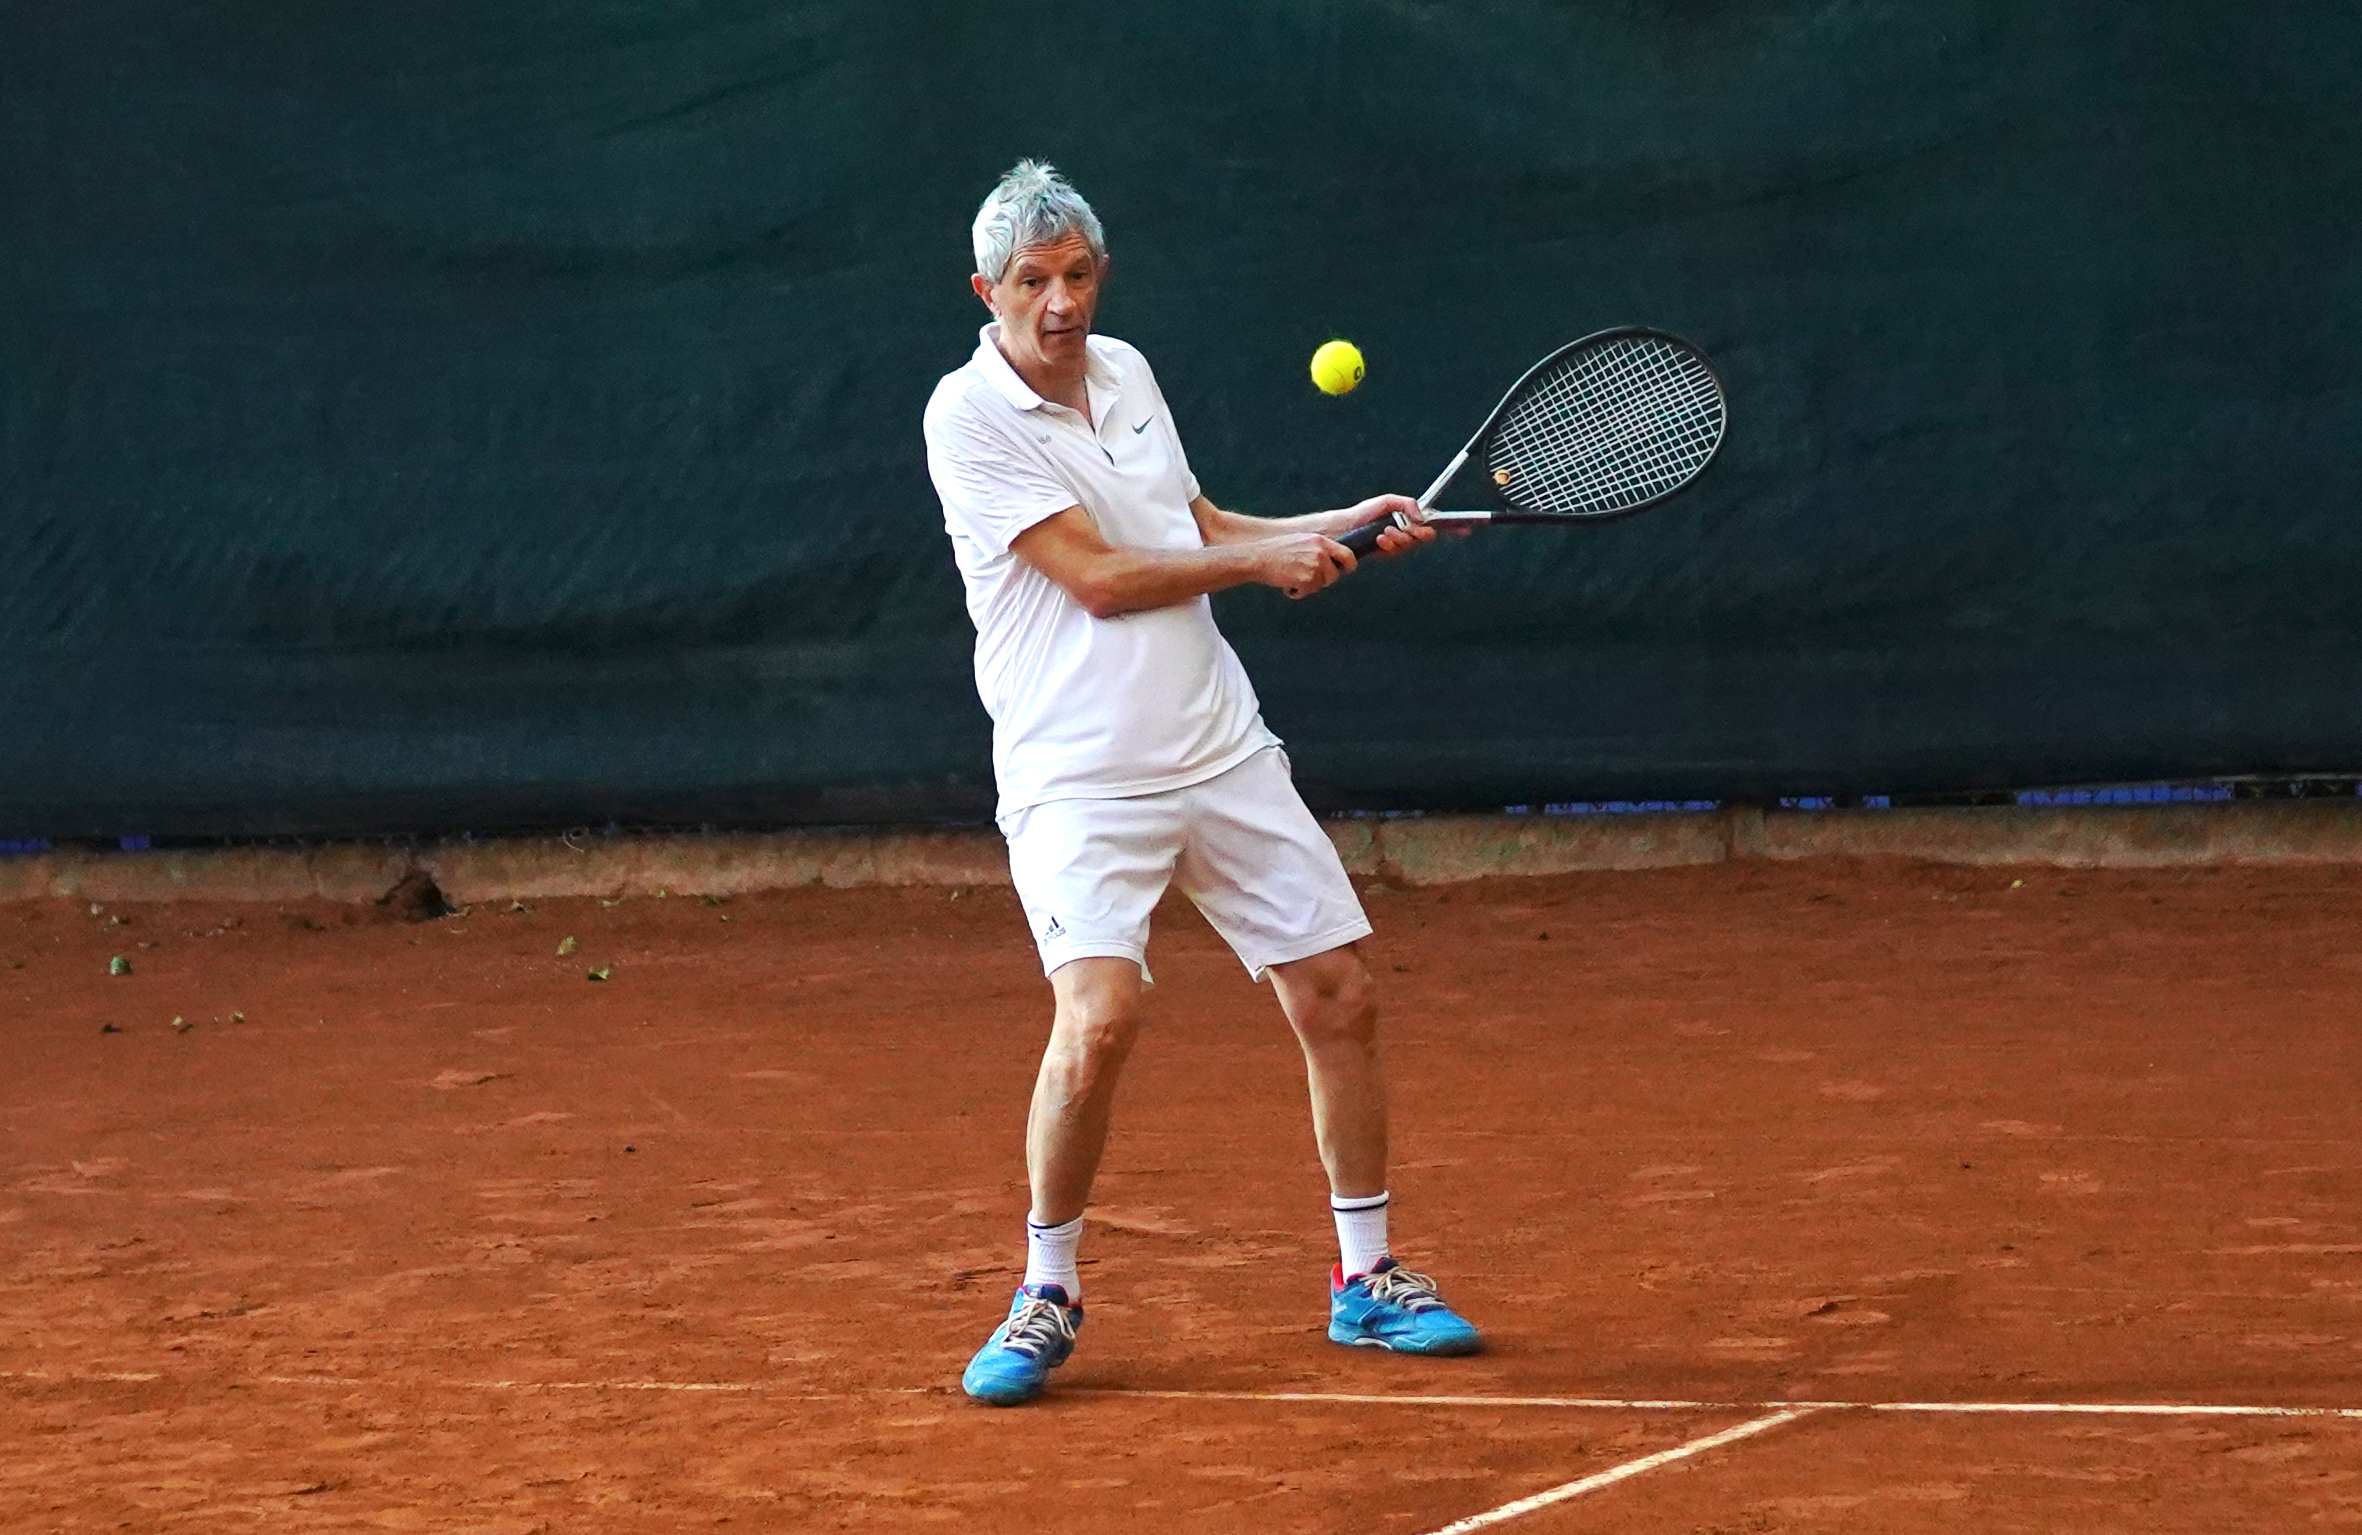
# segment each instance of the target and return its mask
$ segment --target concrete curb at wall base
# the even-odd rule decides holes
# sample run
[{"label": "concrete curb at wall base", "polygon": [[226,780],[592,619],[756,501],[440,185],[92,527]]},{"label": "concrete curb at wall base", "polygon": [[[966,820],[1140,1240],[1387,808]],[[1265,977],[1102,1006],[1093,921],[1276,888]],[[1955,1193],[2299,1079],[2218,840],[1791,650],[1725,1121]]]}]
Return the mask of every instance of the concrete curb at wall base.
[{"label": "concrete curb at wall base", "polygon": [[[1895,858],[1948,864],[2126,868],[2227,864],[2362,864],[2362,800],[2129,807],[1998,807],[1771,813],[1744,807],[1712,813],[1578,817],[1436,816],[1332,820],[1327,827],[1351,873],[1400,885],[1437,885],[1487,877],[1649,869],[1743,860],[1785,861],[1825,857]],[[69,898],[101,902],[175,900],[375,902],[413,870],[426,872],[451,902],[635,894],[727,895],[794,887],[1006,885],[1008,874],[1003,842],[993,829],[913,831],[840,829],[741,834],[509,839],[402,846],[352,844],[127,852],[66,850],[0,858],[0,899]]]}]

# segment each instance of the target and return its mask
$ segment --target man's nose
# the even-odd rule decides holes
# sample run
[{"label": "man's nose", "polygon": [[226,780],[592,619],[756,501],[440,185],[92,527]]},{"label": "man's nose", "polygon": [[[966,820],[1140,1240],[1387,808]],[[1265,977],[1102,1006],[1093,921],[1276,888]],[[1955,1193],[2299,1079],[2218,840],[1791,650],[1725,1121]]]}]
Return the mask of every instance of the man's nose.
[{"label": "man's nose", "polygon": [[1076,307],[1076,297],[1072,288],[1062,280],[1055,280],[1051,283],[1046,304],[1048,309],[1061,315],[1073,312]]}]

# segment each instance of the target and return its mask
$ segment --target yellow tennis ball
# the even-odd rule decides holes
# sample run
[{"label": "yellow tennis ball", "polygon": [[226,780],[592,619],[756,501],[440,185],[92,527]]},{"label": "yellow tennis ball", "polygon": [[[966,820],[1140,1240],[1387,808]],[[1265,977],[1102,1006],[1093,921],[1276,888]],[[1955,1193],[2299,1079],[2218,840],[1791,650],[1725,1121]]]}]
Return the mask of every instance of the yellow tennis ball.
[{"label": "yellow tennis ball", "polygon": [[1312,358],[1310,368],[1311,378],[1318,388],[1330,395],[1341,395],[1354,389],[1364,378],[1365,366],[1362,354],[1354,344],[1340,339],[1327,342],[1318,348]]}]

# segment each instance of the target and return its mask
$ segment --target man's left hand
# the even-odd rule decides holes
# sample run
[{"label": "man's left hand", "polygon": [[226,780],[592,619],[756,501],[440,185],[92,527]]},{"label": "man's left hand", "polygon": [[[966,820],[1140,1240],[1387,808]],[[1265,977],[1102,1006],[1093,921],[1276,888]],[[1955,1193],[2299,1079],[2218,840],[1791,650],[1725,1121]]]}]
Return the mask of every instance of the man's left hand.
[{"label": "man's left hand", "polygon": [[[1414,498],[1397,494],[1388,494],[1373,497],[1339,512],[1337,534],[1374,522],[1385,521],[1390,525],[1379,536],[1375,552],[1385,556],[1397,556],[1436,537],[1436,529],[1425,521],[1425,513]],[[1409,521],[1408,528],[1393,524],[1397,513]]]}]

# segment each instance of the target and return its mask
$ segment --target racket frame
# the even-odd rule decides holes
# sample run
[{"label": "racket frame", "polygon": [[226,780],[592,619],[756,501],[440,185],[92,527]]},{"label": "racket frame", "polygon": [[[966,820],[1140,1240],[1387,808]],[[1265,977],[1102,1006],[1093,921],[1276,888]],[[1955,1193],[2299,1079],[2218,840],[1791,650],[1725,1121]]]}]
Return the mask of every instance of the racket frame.
[{"label": "racket frame", "polygon": [[[1721,375],[1705,352],[1687,339],[1664,330],[1645,326],[1617,326],[1596,332],[1563,345],[1533,364],[1513,383],[1464,446],[1417,500],[1426,522],[1437,525],[1498,523],[1575,525],[1613,521],[1651,508],[1689,488],[1716,459],[1727,436],[1727,405],[1724,426],[1704,460],[1682,481],[1643,501],[1605,511],[1581,513],[1547,513],[1520,511],[1508,506],[1505,496],[1494,509],[1431,510],[1432,504],[1478,452],[1510,406],[1520,399],[1528,384],[1572,353],[1617,339],[1642,338],[1671,342],[1694,356],[1712,378],[1718,396],[1727,398]],[[1399,514],[1392,521],[1393,527],[1409,526]],[[1374,547],[1375,533],[1367,541]]]}]

